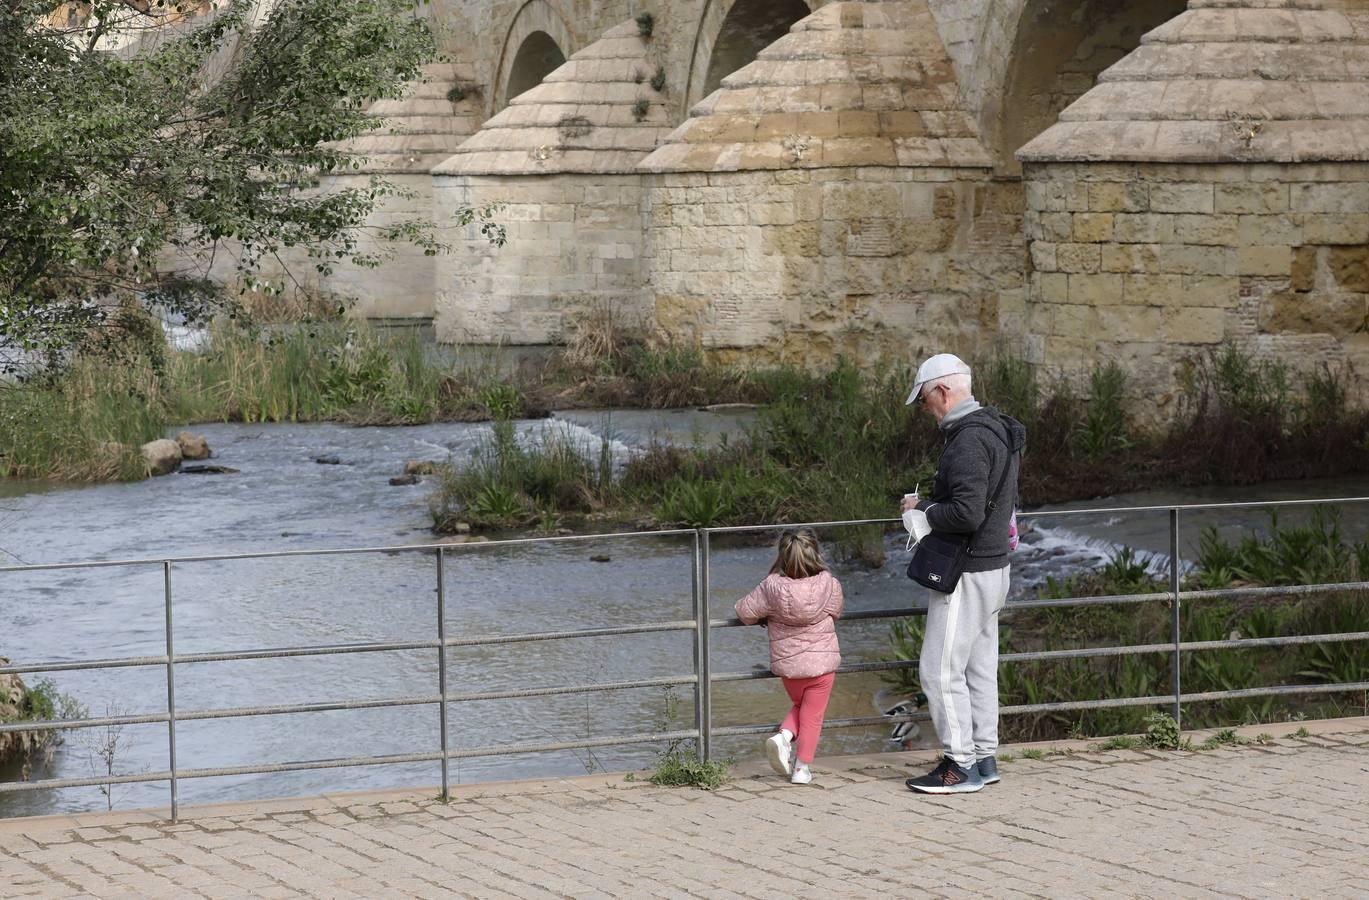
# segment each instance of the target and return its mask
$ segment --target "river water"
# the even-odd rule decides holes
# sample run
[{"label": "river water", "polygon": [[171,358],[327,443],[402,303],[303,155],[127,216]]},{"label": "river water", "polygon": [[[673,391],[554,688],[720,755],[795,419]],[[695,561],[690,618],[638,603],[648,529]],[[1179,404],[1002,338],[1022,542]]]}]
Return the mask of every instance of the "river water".
[{"label": "river water", "polygon": [[[75,486],[0,482],[0,549],[7,564],[145,558],[429,543],[428,484],[396,487],[388,483],[408,459],[465,459],[489,434],[487,425],[443,424],[403,428],[235,424],[198,427],[231,475],[174,475],[132,484]],[[372,554],[198,562],[173,567],[175,649],[180,654],[370,641],[426,640],[436,636],[435,566],[431,553]],[[691,540],[642,536],[545,545],[463,545],[449,550],[445,574],[448,634],[458,636],[557,630],[683,619],[691,617]],[[164,652],[163,570],[157,566],[0,574],[0,652],[18,662],[156,655]],[[439,717],[435,705],[181,722],[177,729],[178,766],[186,769],[437,750]],[[180,665],[176,672],[176,701],[180,711],[434,694],[438,677],[436,651],[416,650]],[[449,691],[474,692],[691,674],[691,634],[682,632],[452,648],[448,662]],[[650,689],[452,704],[448,739],[457,748],[572,739],[692,725],[692,689]],[[1019,596],[1047,576],[1096,561],[1121,542],[1164,556],[1167,516],[1157,513],[1132,518],[1108,514],[1038,520],[1014,562],[1014,594]],[[747,412],[575,412],[517,426],[523,440],[538,441],[550,430],[580,441],[596,455],[604,438],[619,461],[653,440],[714,441],[745,426]],[[437,783],[437,762],[183,780],[181,802],[212,802]],[[453,761],[452,778],[464,782],[648,767],[659,748],[641,745]],[[167,701],[164,667],[53,673],[58,688],[75,696],[95,715],[163,712]],[[712,557],[711,614],[720,616],[767,571],[771,551],[765,543],[716,540]],[[1369,494],[1369,480],[1198,491],[1157,491],[1094,502],[1095,506]],[[902,572],[907,556],[891,534],[885,566],[875,569],[838,565],[851,609],[893,608],[918,602]],[[714,693],[715,725],[773,723],[787,707],[778,683],[768,680],[718,685]],[[165,725],[127,726],[118,733],[115,769],[128,774],[169,768]],[[92,787],[0,795],[0,816],[105,808],[108,799]],[[34,777],[88,777],[104,771],[98,753],[109,734],[94,729],[72,733]],[[714,672],[745,672],[767,664],[765,632],[754,628],[714,632]],[[828,717],[871,715],[881,686],[876,675],[840,677]],[[847,661],[872,660],[886,652],[888,621],[844,623],[840,635]],[[825,732],[822,753],[886,749],[887,728]],[[114,787],[115,807],[165,806],[165,783]],[[1207,516],[1184,514],[1182,553],[1188,555]],[[721,754],[755,757],[757,738],[721,740]],[[1268,518],[1258,510],[1222,518],[1228,528],[1254,527]],[[1347,531],[1363,533],[1368,506],[1346,514]]]}]

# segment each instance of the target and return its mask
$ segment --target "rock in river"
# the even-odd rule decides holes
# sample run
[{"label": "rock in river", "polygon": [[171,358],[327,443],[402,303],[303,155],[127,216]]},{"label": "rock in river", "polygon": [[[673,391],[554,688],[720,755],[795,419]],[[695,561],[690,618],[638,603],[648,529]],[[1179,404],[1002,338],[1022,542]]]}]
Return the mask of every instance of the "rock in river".
[{"label": "rock in river", "polygon": [[169,439],[158,439],[142,445],[141,453],[146,463],[149,474],[153,476],[164,475],[176,470],[180,463],[182,456],[181,448],[177,442]]},{"label": "rock in river", "polygon": [[181,450],[182,458],[186,460],[200,460],[209,458],[211,454],[210,449],[204,437],[186,431],[182,431],[177,434],[175,439]]}]

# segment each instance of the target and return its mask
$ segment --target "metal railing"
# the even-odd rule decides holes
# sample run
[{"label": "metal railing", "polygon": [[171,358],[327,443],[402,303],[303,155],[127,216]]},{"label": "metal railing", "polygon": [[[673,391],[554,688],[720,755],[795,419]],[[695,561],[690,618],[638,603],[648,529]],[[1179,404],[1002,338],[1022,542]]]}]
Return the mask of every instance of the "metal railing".
[{"label": "metal railing", "polygon": [[[532,538],[479,543],[412,545],[323,550],[284,551],[0,567],[0,574],[120,568],[156,567],[161,569],[165,636],[165,653],[154,656],[52,661],[0,666],[0,675],[147,667],[163,667],[166,681],[166,712],[0,724],[0,734],[147,724],[166,724],[169,768],[163,771],[0,784],[0,793],[167,781],[172,819],[179,817],[179,782],[186,779],[435,761],[440,763],[442,798],[449,796],[451,760],[695,739],[702,759],[710,759],[714,738],[771,732],[774,723],[716,726],[712,722],[712,685],[775,677],[770,671],[713,672],[710,643],[713,630],[743,626],[738,619],[710,615],[711,537],[778,530],[795,525],[766,525]],[[173,578],[176,568],[206,562],[405,553],[433,555],[437,599],[432,638],[398,641],[376,641],[178,654],[175,649]],[[515,546],[604,541],[639,537],[681,537],[692,543],[692,617],[687,619],[529,633],[452,636],[447,631],[445,565],[450,555],[484,552]],[[1183,652],[1369,640],[1369,632],[1197,641],[1182,640],[1180,609],[1187,601],[1369,590],[1369,581],[1274,587],[1250,587],[1189,591],[1181,590],[1180,513],[1203,511],[1366,503],[1365,497],[1310,500],[1081,509],[1018,513],[1023,519],[1167,512],[1169,536],[1168,591],[1138,594],[1011,602],[1004,612],[1052,607],[1160,603],[1170,604],[1171,641],[1162,643],[1003,653],[999,662],[1043,661],[1161,653],[1172,655],[1171,694],[1002,706],[1001,716],[1139,706],[1166,706],[1180,723],[1185,703],[1279,695],[1369,691],[1369,682],[1283,685],[1191,693],[1182,691],[1180,662]],[[218,767],[183,768],[177,763],[177,723],[254,716],[436,705],[439,730],[438,749],[418,752]],[[438,673],[437,693],[383,698],[194,710],[176,708],[176,667],[188,664],[397,651],[435,650]],[[449,648],[685,631],[692,634],[693,673],[632,680],[471,692],[450,692],[447,682]],[[694,728],[619,734],[565,741],[512,743],[460,749],[449,747],[448,711],[452,703],[600,692],[695,685]],[[899,716],[881,715],[826,720],[824,728],[852,728],[928,719],[926,712]],[[847,612],[843,622],[924,615],[925,609],[900,607]],[[867,673],[916,668],[917,659],[844,664],[838,673]],[[815,528],[895,525],[897,519],[865,519],[803,524]]]}]

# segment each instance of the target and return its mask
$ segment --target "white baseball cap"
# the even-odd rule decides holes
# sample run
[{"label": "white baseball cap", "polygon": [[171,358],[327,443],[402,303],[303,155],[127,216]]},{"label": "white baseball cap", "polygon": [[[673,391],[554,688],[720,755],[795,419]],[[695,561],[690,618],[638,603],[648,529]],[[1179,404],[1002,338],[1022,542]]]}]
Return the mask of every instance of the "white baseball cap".
[{"label": "white baseball cap", "polygon": [[971,375],[970,366],[954,354],[942,353],[931,357],[921,364],[915,376],[915,382],[904,405],[912,404],[918,397],[922,389],[928,382],[951,375]]}]

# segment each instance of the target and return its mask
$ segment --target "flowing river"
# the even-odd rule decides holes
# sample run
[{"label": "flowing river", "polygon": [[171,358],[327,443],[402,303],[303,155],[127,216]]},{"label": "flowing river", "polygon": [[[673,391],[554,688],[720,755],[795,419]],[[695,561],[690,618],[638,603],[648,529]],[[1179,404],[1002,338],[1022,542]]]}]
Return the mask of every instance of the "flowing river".
[{"label": "flowing river", "polygon": [[[416,486],[390,486],[407,459],[463,459],[490,434],[487,424],[441,424],[402,428],[236,424],[200,426],[220,463],[238,474],[169,476],[137,483],[82,486],[0,481],[0,551],[6,564],[149,558],[431,543],[427,480]],[[188,562],[172,568],[176,654],[374,641],[429,640],[437,630],[434,556],[423,552]],[[454,546],[447,554],[445,581],[448,636],[533,632],[685,619],[691,617],[691,540],[647,535],[569,543]],[[164,653],[164,585],[161,565],[0,574],[0,653],[18,663],[155,655]],[[176,730],[179,769],[433,751],[439,747],[436,705],[181,721]],[[424,649],[178,665],[175,698],[180,711],[429,695],[438,692],[437,652]],[[667,633],[455,647],[448,654],[448,691],[478,692],[692,674],[691,633]],[[693,691],[687,687],[451,703],[448,739],[456,749],[691,727]],[[1046,578],[1098,560],[1122,542],[1162,557],[1168,547],[1166,513],[1123,518],[1114,514],[1038,520],[1014,560],[1015,597]],[[744,427],[748,412],[576,412],[518,425],[521,437],[536,442],[551,429],[579,440],[596,455],[604,439],[619,462],[652,440],[709,441]],[[182,803],[213,802],[438,783],[437,762],[191,779],[179,783]],[[166,726],[154,724],[72,732],[32,777],[89,777],[106,771],[100,753],[115,737],[114,769],[126,775],[169,768]],[[649,767],[660,746],[634,745],[452,761],[452,779],[464,782]],[[165,668],[146,667],[52,673],[51,679],[98,716],[165,712]],[[1136,505],[1369,494],[1369,480],[1145,493],[1074,506]],[[837,565],[851,609],[893,608],[915,603],[899,538],[889,536],[887,562],[878,569]],[[718,618],[766,573],[772,551],[759,541],[714,540],[710,610]],[[714,725],[773,723],[787,707],[778,683],[767,680],[720,684],[714,689]],[[108,799],[95,787],[0,795],[0,817],[105,808]],[[768,663],[764,630],[722,629],[713,634],[714,673],[751,671]],[[874,715],[881,683],[875,674],[839,677],[828,717]],[[888,620],[845,623],[840,634],[846,661],[874,660],[887,651]],[[865,752],[887,748],[887,728],[828,730],[821,753]],[[120,808],[167,805],[166,783],[114,786],[113,804]],[[1183,517],[1181,555],[1192,553],[1200,526],[1218,519],[1197,513]],[[754,757],[759,740],[747,737],[718,741],[720,755]],[[1222,517],[1228,529],[1267,523],[1263,510]],[[1346,532],[1363,534],[1369,505],[1346,508]]]}]

